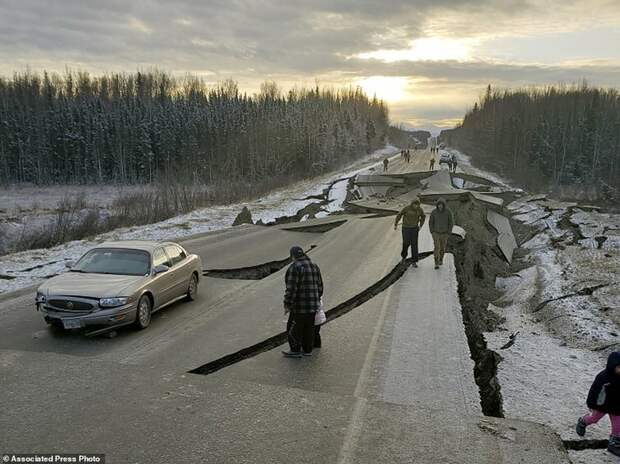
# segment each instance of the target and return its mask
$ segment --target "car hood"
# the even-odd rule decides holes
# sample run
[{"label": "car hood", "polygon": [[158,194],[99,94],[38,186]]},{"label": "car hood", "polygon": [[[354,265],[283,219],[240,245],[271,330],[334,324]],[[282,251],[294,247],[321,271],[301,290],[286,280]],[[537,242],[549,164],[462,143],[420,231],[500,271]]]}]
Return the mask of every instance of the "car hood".
[{"label": "car hood", "polygon": [[132,276],[100,274],[86,274],[74,272],[67,272],[48,280],[39,287],[38,291],[46,295],[56,295],[77,296],[95,298],[101,298],[123,296],[130,296],[147,278],[143,276]]}]

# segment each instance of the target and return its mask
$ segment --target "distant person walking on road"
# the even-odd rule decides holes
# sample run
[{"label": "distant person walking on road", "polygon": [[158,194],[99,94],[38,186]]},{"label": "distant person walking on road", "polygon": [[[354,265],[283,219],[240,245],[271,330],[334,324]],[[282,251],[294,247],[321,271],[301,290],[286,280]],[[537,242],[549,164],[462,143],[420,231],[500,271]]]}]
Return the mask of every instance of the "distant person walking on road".
[{"label": "distant person walking on road", "polygon": [[447,248],[447,243],[454,224],[454,218],[444,199],[440,198],[436,203],[436,207],[430,215],[429,224],[429,228],[433,238],[434,246],[434,251],[435,269],[438,269],[443,263],[443,258]]},{"label": "distant person walking on road", "polygon": [[402,230],[402,248],[401,255],[403,262],[407,259],[408,251],[411,246],[413,266],[417,268],[418,254],[418,239],[419,231],[425,221],[425,214],[420,205],[420,199],[414,198],[411,203],[400,211],[396,217],[393,230],[397,230],[398,224],[401,218],[403,219]]},{"label": "distant person walking on road", "polygon": [[430,171],[434,171],[435,160],[434,156],[431,156],[430,161],[430,169],[429,169]]},{"label": "distant person walking on road", "polygon": [[383,161],[383,172],[388,172],[389,160],[390,159],[386,158]]},{"label": "distant person walking on road", "polygon": [[452,160],[452,172],[456,173],[457,165],[457,160],[456,156],[452,155],[451,162]]},{"label": "distant person walking on road", "polygon": [[315,341],[315,313],[319,308],[323,291],[323,282],[319,267],[309,259],[300,246],[293,246],[290,250],[290,255],[293,261],[286,271],[285,280],[286,288],[284,298],[284,304],[285,314],[289,315],[287,323],[287,334],[290,351],[283,351],[283,355],[287,357],[299,358],[303,356],[311,356]]},{"label": "distant person walking on road", "polygon": [[584,436],[586,431],[586,427],[596,423],[605,415],[609,415],[611,426],[611,434],[608,445],[607,450],[616,456],[620,456],[620,352],[612,352],[608,358],[606,368],[597,375],[589,391],[587,398],[587,405],[590,410],[590,413],[577,419],[576,432],[579,436]]}]

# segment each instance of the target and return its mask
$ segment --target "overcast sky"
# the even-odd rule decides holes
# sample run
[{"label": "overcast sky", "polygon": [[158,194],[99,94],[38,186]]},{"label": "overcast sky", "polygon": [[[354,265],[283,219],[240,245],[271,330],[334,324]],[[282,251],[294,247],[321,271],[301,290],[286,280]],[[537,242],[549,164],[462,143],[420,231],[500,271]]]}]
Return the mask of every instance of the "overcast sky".
[{"label": "overcast sky", "polygon": [[507,87],[575,82],[585,78],[594,85],[620,87],[620,0],[249,0],[0,0],[0,74],[8,75],[25,69],[63,72],[66,67],[97,73],[157,68],[177,74],[194,73],[213,83],[232,76],[249,93],[255,92],[263,80],[275,80],[284,88],[318,82],[329,86],[358,85],[388,102],[392,121],[405,122],[417,128],[451,127],[488,85]]}]

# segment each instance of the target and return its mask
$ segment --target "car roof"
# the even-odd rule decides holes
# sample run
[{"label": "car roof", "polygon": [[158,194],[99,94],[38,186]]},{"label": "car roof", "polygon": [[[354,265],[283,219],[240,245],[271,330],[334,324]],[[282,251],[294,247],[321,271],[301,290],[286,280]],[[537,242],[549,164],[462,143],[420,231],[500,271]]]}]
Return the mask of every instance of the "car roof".
[{"label": "car roof", "polygon": [[142,251],[153,252],[157,248],[161,246],[173,245],[177,245],[176,243],[170,242],[149,241],[145,240],[123,240],[119,241],[110,241],[99,244],[94,248],[120,248],[142,250]]}]

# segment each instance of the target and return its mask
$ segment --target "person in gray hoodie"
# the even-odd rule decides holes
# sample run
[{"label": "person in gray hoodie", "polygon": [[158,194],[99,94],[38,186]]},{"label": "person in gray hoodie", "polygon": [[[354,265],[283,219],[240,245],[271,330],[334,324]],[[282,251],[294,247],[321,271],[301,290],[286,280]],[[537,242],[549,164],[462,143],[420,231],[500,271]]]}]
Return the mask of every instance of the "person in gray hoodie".
[{"label": "person in gray hoodie", "polygon": [[444,199],[440,198],[436,203],[436,207],[430,215],[429,224],[429,228],[433,238],[434,244],[434,249],[435,269],[438,269],[443,263],[443,258],[446,251],[448,239],[454,225],[454,218]]}]

